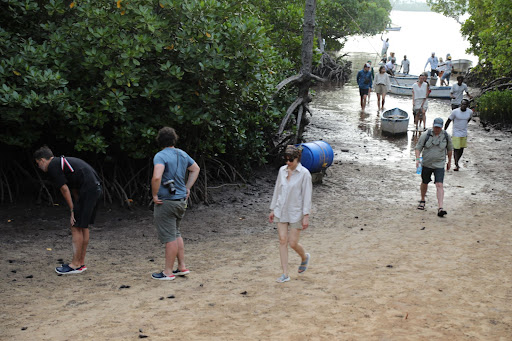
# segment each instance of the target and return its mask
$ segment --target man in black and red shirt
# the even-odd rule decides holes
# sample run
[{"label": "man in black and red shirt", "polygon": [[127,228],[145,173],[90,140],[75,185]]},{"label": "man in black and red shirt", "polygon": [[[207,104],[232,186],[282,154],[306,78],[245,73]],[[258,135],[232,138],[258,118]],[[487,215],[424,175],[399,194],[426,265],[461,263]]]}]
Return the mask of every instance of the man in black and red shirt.
[{"label": "man in black and red shirt", "polygon": [[[72,233],[73,257],[72,262],[58,267],[54,270],[60,274],[71,274],[80,273],[86,270],[85,261],[86,250],[89,242],[89,224],[93,224],[95,219],[97,206],[102,192],[101,182],[96,172],[91,166],[81,159],[72,157],[54,157],[53,153],[46,145],[37,150],[34,154],[34,158],[39,167],[42,171],[47,172],[51,180],[60,190],[66,202],[70,209],[70,224]],[[71,189],[73,192],[73,197],[71,194]]]}]

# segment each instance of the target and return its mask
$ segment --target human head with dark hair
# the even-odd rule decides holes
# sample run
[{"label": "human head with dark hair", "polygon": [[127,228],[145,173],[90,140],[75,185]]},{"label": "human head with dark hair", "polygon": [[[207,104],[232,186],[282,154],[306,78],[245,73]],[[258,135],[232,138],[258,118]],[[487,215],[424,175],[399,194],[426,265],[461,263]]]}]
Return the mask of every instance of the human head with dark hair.
[{"label": "human head with dark hair", "polygon": [[54,157],[53,153],[49,147],[45,145],[34,152],[33,157],[35,160],[38,166],[42,171],[47,172],[48,170],[48,166],[50,162],[53,158]]},{"label": "human head with dark hair", "polygon": [[379,69],[379,73],[381,73],[381,74],[385,73],[385,66],[380,66]]},{"label": "human head with dark hair", "polygon": [[50,159],[54,156],[53,153],[49,147],[45,145],[34,152],[33,157],[35,160],[43,158],[46,159]]},{"label": "human head with dark hair", "polygon": [[302,149],[293,145],[287,145],[287,146],[284,153],[285,159],[293,161],[293,160],[298,159],[298,162],[300,162],[301,157]]},{"label": "human head with dark hair", "polygon": [[178,139],[178,136],[173,128],[169,127],[164,127],[159,130],[159,131],[156,139],[159,147],[162,148],[171,147],[175,146],[176,143]]},{"label": "human head with dark hair", "polygon": [[459,86],[461,86],[463,82],[464,78],[462,75],[458,75],[460,76],[457,76],[457,81]]}]

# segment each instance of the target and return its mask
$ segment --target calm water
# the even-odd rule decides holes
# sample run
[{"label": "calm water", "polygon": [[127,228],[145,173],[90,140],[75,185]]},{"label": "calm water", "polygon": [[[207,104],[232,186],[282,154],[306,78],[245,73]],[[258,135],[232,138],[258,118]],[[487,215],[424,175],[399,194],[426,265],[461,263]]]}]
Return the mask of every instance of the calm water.
[{"label": "calm water", "polygon": [[[449,52],[453,59],[470,59],[475,66],[479,59],[472,55],[467,54],[466,50],[469,46],[469,42],[462,37],[460,31],[460,25],[455,20],[434,12],[415,12],[391,11],[391,18],[393,25],[400,26],[402,30],[383,33],[383,39],[389,38],[390,45],[387,53],[394,52],[399,65],[405,54],[410,61],[411,74],[420,74],[432,52],[435,52],[437,57],[445,58]],[[359,59],[355,66],[359,71],[366,60],[372,60],[374,67],[378,62],[382,46],[381,35],[369,37],[355,36],[349,40],[341,52],[353,55],[362,52],[369,58],[365,60]]]},{"label": "calm water", "polygon": [[[311,124],[306,131],[305,138],[310,141],[322,139],[332,144],[335,149],[335,159],[346,159],[350,156],[356,158],[361,162],[382,163],[395,162],[399,164],[403,162],[414,171],[413,154],[418,135],[414,131],[413,119],[411,116],[407,135],[396,137],[382,135],[380,125],[381,114],[377,110],[376,94],[372,93],[365,111],[361,112],[359,92],[355,79],[357,72],[367,60],[377,60],[377,50],[380,54],[382,43],[379,35],[370,38],[355,37],[348,42],[342,53],[348,53],[348,59],[353,62],[352,80],[344,86],[323,85],[316,88],[316,93],[311,104],[314,114]],[[395,52],[398,60],[402,59],[405,53],[411,61],[411,73],[420,74],[427,59],[434,50],[438,56],[445,57],[446,53],[450,53],[453,59],[469,59],[476,63],[478,58],[464,53],[469,44],[460,35],[460,25],[455,21],[439,14],[428,12],[414,12],[392,11],[391,16],[393,24],[402,27],[400,32],[388,32],[383,36],[391,38],[389,52]],[[433,119],[440,116],[445,121],[451,112],[450,101],[443,99],[430,99],[427,114],[427,127],[432,127]],[[412,97],[388,94],[386,98],[385,109],[400,108],[412,115]],[[340,152],[340,148],[349,148],[351,153]]]}]

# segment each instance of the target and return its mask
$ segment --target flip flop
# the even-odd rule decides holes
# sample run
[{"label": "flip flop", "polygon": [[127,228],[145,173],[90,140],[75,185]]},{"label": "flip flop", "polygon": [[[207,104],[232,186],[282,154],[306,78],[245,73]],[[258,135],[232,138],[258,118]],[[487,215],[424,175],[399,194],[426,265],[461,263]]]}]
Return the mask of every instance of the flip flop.
[{"label": "flip flop", "polygon": [[418,206],[417,209],[421,210],[425,210],[425,201],[420,201]]},{"label": "flip flop", "polygon": [[438,211],[437,215],[440,217],[442,217],[447,214],[447,210],[446,212],[443,208],[439,208]]},{"label": "flip flop", "polygon": [[311,258],[309,253],[306,253],[306,260],[302,262],[301,263],[299,267],[298,272],[299,274],[303,273],[307,270],[310,259]]}]

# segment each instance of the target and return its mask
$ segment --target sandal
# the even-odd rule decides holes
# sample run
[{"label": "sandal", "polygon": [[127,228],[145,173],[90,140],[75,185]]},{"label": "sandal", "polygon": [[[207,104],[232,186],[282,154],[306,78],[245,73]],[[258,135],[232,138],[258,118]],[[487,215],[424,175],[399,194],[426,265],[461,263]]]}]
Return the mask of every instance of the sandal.
[{"label": "sandal", "polygon": [[420,201],[418,206],[417,209],[421,210],[425,210],[425,201]]},{"label": "sandal", "polygon": [[443,208],[439,208],[438,211],[437,215],[440,217],[442,217],[447,214],[447,210],[446,212]]},{"label": "sandal", "polygon": [[302,262],[301,263],[298,270],[298,274],[303,273],[307,270],[308,264],[310,260],[310,254],[308,253],[306,253],[306,260]]}]

